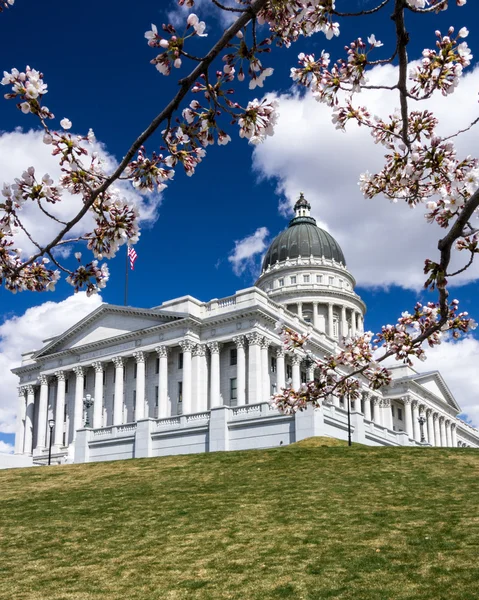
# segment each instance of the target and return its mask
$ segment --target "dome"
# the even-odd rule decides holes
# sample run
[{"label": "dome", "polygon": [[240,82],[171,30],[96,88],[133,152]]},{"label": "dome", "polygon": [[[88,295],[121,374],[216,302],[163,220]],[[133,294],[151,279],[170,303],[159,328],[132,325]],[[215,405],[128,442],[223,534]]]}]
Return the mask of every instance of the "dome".
[{"label": "dome", "polygon": [[310,206],[302,194],[294,207],[295,217],[291,220],[287,229],[279,234],[272,242],[263,260],[262,268],[263,272],[278,261],[283,261],[289,258],[307,257],[311,256],[321,258],[332,259],[338,263],[346,264],[343,253],[339,245],[331,235],[316,225],[316,220],[309,215]]}]

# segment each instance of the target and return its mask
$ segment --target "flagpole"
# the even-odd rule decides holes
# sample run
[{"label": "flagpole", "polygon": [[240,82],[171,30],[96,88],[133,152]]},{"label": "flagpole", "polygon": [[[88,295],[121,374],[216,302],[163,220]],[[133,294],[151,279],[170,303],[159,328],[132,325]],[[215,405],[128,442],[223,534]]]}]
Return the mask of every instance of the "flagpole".
[{"label": "flagpole", "polygon": [[124,300],[124,306],[127,306],[128,298],[128,259],[129,261],[128,254],[128,244],[126,247],[126,253],[125,258],[126,256],[125,265],[125,281]]}]

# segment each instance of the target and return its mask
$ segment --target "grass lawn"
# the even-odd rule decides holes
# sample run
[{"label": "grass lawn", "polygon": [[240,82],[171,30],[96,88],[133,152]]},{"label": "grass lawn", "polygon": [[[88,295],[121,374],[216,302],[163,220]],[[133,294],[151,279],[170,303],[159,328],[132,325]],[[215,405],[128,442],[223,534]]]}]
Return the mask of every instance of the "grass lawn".
[{"label": "grass lawn", "polygon": [[468,449],[346,447],[338,441],[328,448],[322,438],[272,450],[219,453],[89,464],[0,471],[0,600],[140,600],[219,599],[250,600],[276,599],[427,600],[479,600],[479,451]]}]

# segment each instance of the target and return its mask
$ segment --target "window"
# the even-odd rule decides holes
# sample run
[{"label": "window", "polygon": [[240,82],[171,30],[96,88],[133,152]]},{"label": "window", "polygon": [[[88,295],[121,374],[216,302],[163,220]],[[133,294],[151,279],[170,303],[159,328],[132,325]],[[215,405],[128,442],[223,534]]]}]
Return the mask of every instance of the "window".
[{"label": "window", "polygon": [[339,287],[342,288],[343,286],[343,282],[340,278],[339,283]]},{"label": "window", "polygon": [[293,373],[292,369],[292,365],[288,365],[290,364],[286,365],[286,371],[287,379],[292,379],[292,373]]},{"label": "window", "polygon": [[395,415],[394,405],[391,405],[391,412],[393,418]]},{"label": "window", "polygon": [[296,276],[291,276],[290,279],[291,286],[292,285],[296,284]]},{"label": "window", "polygon": [[103,385],[106,385],[106,370],[103,370]]},{"label": "window", "polygon": [[64,408],[64,410],[63,421],[66,422],[68,413],[68,408],[67,403],[65,403]]},{"label": "window", "polygon": [[158,357],[156,358],[155,367],[155,373],[158,374],[159,372],[160,358]]},{"label": "window", "polygon": [[178,369],[183,369],[183,354],[181,351],[178,355]]},{"label": "window", "polygon": [[138,378],[137,377],[137,364],[135,361],[134,368],[134,379]]},{"label": "window", "polygon": [[158,408],[159,404],[159,386],[155,386],[155,407]]},{"label": "window", "polygon": [[334,277],[331,277],[330,275],[329,280],[329,285],[334,285]]},{"label": "window", "polygon": [[303,275],[303,282],[305,283],[309,283],[310,281],[310,275]]},{"label": "window", "polygon": [[70,379],[66,378],[65,383],[65,393],[67,394],[69,390],[69,380]]},{"label": "window", "polygon": [[341,396],[339,400],[340,406],[343,407],[344,407],[345,403],[344,402],[344,396]]},{"label": "window", "polygon": [[301,372],[301,383],[306,383],[307,381],[307,376],[306,372],[302,371]]},{"label": "window", "polygon": [[284,278],[280,278],[278,281],[278,287],[283,287],[284,285]]},{"label": "window", "polygon": [[178,384],[178,402],[181,403],[182,401],[182,381],[179,381]]},{"label": "window", "polygon": [[230,365],[232,366],[237,365],[237,348],[234,348],[230,349]]},{"label": "window", "polygon": [[113,383],[117,382],[116,381],[116,367],[113,372]]},{"label": "window", "polygon": [[323,280],[323,276],[321,275],[316,275],[316,282],[320,284],[322,284]]},{"label": "window", "polygon": [[339,334],[339,322],[337,317],[333,317],[333,336],[336,338],[338,338]]},{"label": "window", "polygon": [[230,381],[230,400],[232,401],[236,401],[237,399],[237,378],[231,378]]},{"label": "window", "polygon": [[274,373],[277,371],[277,361],[276,357],[272,356],[270,360],[270,364],[271,372]]},{"label": "window", "polygon": [[62,445],[65,446],[66,446],[66,433],[64,430],[63,435],[63,441]]},{"label": "window", "polygon": [[398,407],[398,420],[402,421],[403,419],[402,413],[402,409]]},{"label": "window", "polygon": [[133,390],[133,410],[135,413],[136,409],[136,390]]},{"label": "window", "polygon": [[271,395],[275,395],[277,392],[277,386],[274,382],[272,385],[271,383]]},{"label": "window", "polygon": [[83,389],[86,389],[87,381],[86,375],[85,377],[84,375],[83,384]]}]

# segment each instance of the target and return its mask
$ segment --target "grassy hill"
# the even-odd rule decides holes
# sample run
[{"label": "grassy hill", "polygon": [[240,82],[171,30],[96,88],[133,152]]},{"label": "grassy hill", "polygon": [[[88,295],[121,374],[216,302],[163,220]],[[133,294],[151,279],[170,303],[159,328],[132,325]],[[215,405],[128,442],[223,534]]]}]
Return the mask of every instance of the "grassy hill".
[{"label": "grassy hill", "polygon": [[479,452],[471,449],[443,449],[346,447],[339,442],[328,448],[322,438],[287,447],[263,451],[234,452],[7,471],[0,472],[0,600],[146,600],[215,599],[258,600],[283,598],[313,600],[333,599],[370,600],[477,600],[479,596]]}]

